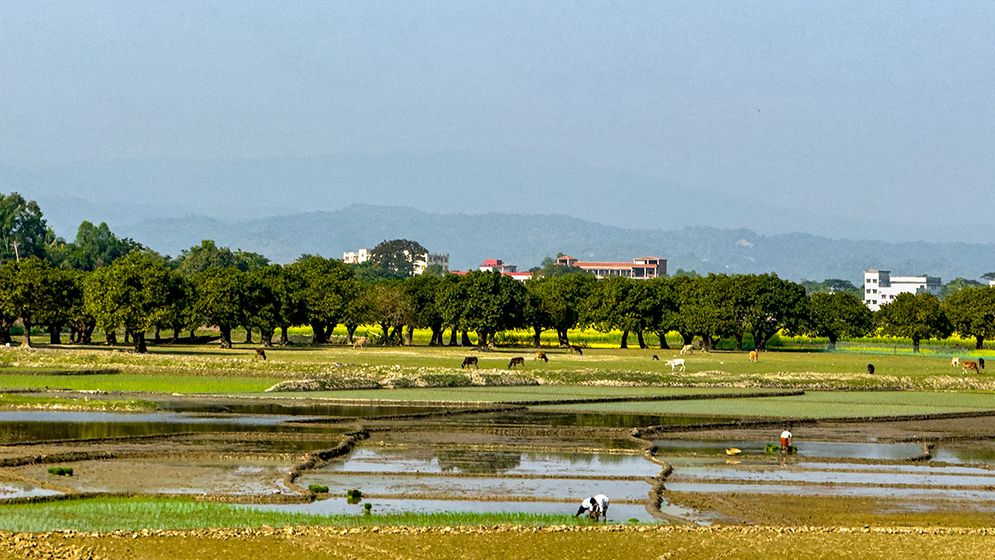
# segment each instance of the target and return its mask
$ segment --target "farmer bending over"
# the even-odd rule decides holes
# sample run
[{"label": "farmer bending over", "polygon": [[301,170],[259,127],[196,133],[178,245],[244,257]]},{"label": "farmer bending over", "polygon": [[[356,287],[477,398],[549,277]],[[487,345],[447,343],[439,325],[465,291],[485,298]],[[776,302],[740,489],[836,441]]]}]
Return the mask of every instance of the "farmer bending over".
[{"label": "farmer bending over", "polygon": [[601,493],[590,498],[584,500],[581,504],[575,516],[576,517],[586,513],[594,520],[607,520],[607,512],[609,504],[609,498]]},{"label": "farmer bending over", "polygon": [[790,454],[790,452],[793,440],[793,436],[786,426],[780,435],[779,439],[780,445],[780,449],[781,453],[786,454]]}]

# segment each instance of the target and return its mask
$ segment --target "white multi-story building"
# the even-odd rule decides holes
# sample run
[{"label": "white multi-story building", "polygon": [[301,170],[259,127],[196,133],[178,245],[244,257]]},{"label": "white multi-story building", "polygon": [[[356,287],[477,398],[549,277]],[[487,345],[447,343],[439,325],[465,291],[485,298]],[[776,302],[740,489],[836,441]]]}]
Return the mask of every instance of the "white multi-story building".
[{"label": "white multi-story building", "polygon": [[366,248],[361,248],[354,252],[344,252],[342,260],[346,264],[360,264],[368,261],[370,257],[370,250]]},{"label": "white multi-story building", "polygon": [[889,303],[900,293],[910,293],[914,294],[929,293],[938,297],[940,295],[941,283],[941,278],[923,275],[917,276],[891,276],[890,271],[874,269],[864,270],[864,303],[872,311],[878,311],[882,305]]},{"label": "white multi-story building", "polygon": [[449,254],[441,254],[425,253],[414,261],[414,274],[419,275],[423,274],[429,266],[435,265],[439,265],[443,272],[449,273]]},{"label": "white multi-story building", "polygon": [[667,276],[667,260],[656,256],[650,256],[634,258],[631,262],[597,261],[581,261],[568,255],[561,255],[556,258],[556,265],[570,266],[590,272],[600,279],[616,276],[638,279],[649,279]]},{"label": "white multi-story building", "polygon": [[[428,266],[439,264],[442,268],[443,272],[449,272],[449,254],[444,254],[424,253],[416,258],[413,263],[413,271],[414,275],[420,275],[424,273]],[[342,259],[345,264],[360,264],[370,260],[371,249],[366,248],[361,248],[354,252],[344,252]]]}]

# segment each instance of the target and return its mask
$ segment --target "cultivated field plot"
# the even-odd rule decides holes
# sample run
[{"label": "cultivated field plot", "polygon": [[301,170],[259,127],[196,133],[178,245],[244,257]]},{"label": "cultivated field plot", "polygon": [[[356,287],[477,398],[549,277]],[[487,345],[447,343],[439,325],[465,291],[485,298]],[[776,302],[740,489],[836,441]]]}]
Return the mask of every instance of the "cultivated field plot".
[{"label": "cultivated field plot", "polygon": [[535,407],[542,411],[571,411],[668,415],[713,415],[726,417],[805,418],[876,417],[995,411],[995,395],[987,393],[923,392],[898,392],[892,391],[848,392],[807,391],[802,396],[776,396],[757,398],[672,401],[645,401],[569,404]]}]

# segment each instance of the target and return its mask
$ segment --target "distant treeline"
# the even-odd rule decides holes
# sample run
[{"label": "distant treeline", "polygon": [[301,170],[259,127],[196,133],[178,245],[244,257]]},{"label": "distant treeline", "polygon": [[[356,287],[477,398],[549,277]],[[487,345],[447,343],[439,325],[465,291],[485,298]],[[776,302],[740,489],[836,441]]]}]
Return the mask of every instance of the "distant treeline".
[{"label": "distant treeline", "polygon": [[569,345],[568,330],[580,327],[622,331],[621,347],[627,347],[631,337],[645,348],[644,333],[654,333],[666,349],[666,332],[678,332],[686,345],[697,339],[710,349],[721,339],[733,339],[740,350],[748,334],[761,351],[778,331],[827,337],[831,345],[843,338],[860,337],[873,332],[910,338],[916,350],[923,339],[948,337],[953,332],[976,339],[979,348],[995,329],[995,288],[972,286],[959,290],[942,302],[930,294],[901,294],[873,315],[852,291],[807,293],[805,287],[772,274],[708,275],[683,274],[670,278],[639,280],[617,277],[599,280],[587,272],[546,262],[527,283],[497,273],[475,271],[463,275],[443,274],[437,269],[412,277],[413,262],[424,248],[408,240],[385,241],[374,248],[372,261],[357,266],[316,255],[305,255],[288,265],[271,264],[263,255],[231,250],[207,240],[170,260],[129,239],[118,239],[104,223],[97,226],[84,222],[72,244],[53,237],[36,205],[14,194],[0,199],[0,290],[0,343],[11,343],[10,328],[20,319],[28,346],[32,327],[47,328],[52,343],[59,343],[66,329],[71,343],[89,344],[96,329],[103,332],[111,344],[122,329],[142,353],[150,332],[158,343],[166,332],[172,340],[205,325],[218,328],[223,346],[232,346],[231,330],[240,327],[260,333],[260,344],[287,343],[291,326],[311,326],[314,344],[326,343],[336,325],[345,325],[349,341],[360,325],[379,325],[381,344],[410,344],[414,328],[431,329],[431,345],[485,345],[494,342],[498,333],[513,329],[529,329],[537,346],[543,331],[556,331],[560,345]]}]

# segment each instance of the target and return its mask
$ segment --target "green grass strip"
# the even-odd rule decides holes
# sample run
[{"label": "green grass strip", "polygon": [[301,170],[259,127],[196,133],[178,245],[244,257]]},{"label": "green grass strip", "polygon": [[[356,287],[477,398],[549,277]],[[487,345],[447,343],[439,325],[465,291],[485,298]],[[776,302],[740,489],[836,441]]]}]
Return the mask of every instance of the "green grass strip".
[{"label": "green grass strip", "polygon": [[578,520],[568,515],[555,515],[516,513],[403,513],[379,515],[321,515],[257,510],[250,507],[177,498],[96,498],[23,504],[0,505],[0,530],[11,531],[40,532],[58,530],[101,531],[153,529],[179,529],[308,525],[353,527],[372,526],[438,526],[510,524],[514,525],[537,526],[576,524]]}]

